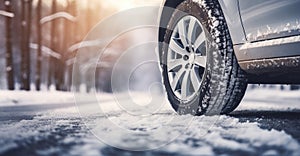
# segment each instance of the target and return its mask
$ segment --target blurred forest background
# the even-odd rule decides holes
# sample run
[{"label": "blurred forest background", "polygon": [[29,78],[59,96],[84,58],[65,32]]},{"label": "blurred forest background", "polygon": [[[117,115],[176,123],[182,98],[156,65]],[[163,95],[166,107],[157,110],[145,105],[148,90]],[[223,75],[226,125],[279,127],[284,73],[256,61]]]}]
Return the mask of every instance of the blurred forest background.
[{"label": "blurred forest background", "polygon": [[40,91],[42,83],[48,88],[53,84],[57,90],[70,90],[71,77],[72,71],[72,58],[76,56],[76,51],[70,51],[69,48],[73,45],[80,42],[87,33],[99,20],[105,16],[105,12],[102,12],[100,1],[93,0],[93,3],[83,3],[82,1],[74,0],[2,0],[0,6],[0,10],[2,10],[2,16],[0,22],[0,45],[1,67],[7,67],[1,70],[1,89],[7,88],[10,90],[18,89],[25,90],[30,90],[33,88]]},{"label": "blurred forest background", "polygon": [[[118,11],[135,6],[147,4],[159,4],[159,0],[154,0],[150,1],[144,0],[129,0],[117,1],[95,0],[1,0],[0,5],[0,89],[19,90],[47,90],[51,89],[63,91],[68,91],[71,89],[72,77],[72,71],[75,57],[80,43],[91,29],[94,26],[100,21]],[[119,51],[124,50],[129,39],[123,39],[118,41],[114,46],[119,47]],[[75,84],[76,90],[80,90],[80,85],[84,82],[76,82],[79,84]],[[109,78],[99,80],[103,84],[107,84]],[[109,73],[106,70],[100,72]],[[84,80],[84,74],[82,79]]]},{"label": "blurred forest background", "polygon": [[[72,82],[72,74],[74,59],[80,43],[93,26],[106,17],[118,11],[132,7],[149,3],[159,5],[162,0],[120,0],[116,1],[98,0],[0,0],[0,89],[19,90],[47,90],[51,89],[63,91],[70,91]],[[108,86],[102,86],[110,83],[110,77],[111,68],[96,71],[96,89],[103,88],[107,91],[111,91]],[[125,50],[128,45],[131,38],[124,38],[116,41],[114,45],[121,52]],[[299,86],[280,86],[279,89],[299,89]],[[83,81],[79,81],[74,84],[77,91],[79,91]],[[156,33],[152,33],[150,29],[148,35],[151,37],[156,37]],[[88,80],[88,75],[83,74],[81,80]],[[93,86],[88,86],[85,91],[89,91]],[[112,62],[116,58],[110,58]],[[255,89],[255,86],[250,87]]]}]

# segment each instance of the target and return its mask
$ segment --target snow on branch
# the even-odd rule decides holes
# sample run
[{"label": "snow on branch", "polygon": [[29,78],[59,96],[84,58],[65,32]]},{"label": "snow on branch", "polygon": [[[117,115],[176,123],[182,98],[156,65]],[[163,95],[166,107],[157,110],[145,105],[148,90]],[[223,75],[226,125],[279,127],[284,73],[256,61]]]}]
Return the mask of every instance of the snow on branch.
[{"label": "snow on branch", "polygon": [[71,46],[68,50],[69,52],[73,52],[79,49],[87,47],[102,47],[104,42],[104,40],[92,40],[88,41],[83,41],[75,44]]},{"label": "snow on branch", "polygon": [[[52,56],[53,57],[59,59],[61,58],[61,55],[57,52],[56,52],[45,46],[42,46],[42,51],[44,55]],[[38,47],[38,44],[32,43],[30,43],[30,48],[32,49],[36,49],[37,51]]]},{"label": "snow on branch", "polygon": [[66,61],[66,65],[69,66],[74,64],[76,59],[74,58],[72,58]]},{"label": "snow on branch", "polygon": [[103,69],[105,68],[109,68],[113,67],[114,64],[112,62],[106,61],[99,61],[98,58],[92,58],[85,62],[80,64],[81,65],[80,67],[80,71],[83,73],[87,72],[89,69],[94,68],[94,67]]},{"label": "snow on branch", "polygon": [[[95,66],[95,64],[96,64],[96,68],[109,68],[113,66],[113,63],[105,61],[103,61],[99,62],[98,61],[98,59],[90,59],[90,60],[82,64],[83,66],[81,67],[83,72],[85,72],[90,68]],[[75,64],[76,60],[76,58],[72,58],[66,61],[67,66],[71,66],[71,65]],[[95,63],[97,62],[98,62],[98,63]]]},{"label": "snow on branch", "polygon": [[64,18],[73,22],[77,21],[76,20],[76,17],[75,17],[70,14],[66,12],[57,12],[57,13],[44,17],[40,20],[40,23],[43,24],[49,22],[58,18]]},{"label": "snow on branch", "polygon": [[13,18],[15,16],[14,13],[9,12],[1,10],[0,11],[0,15],[7,17]]}]

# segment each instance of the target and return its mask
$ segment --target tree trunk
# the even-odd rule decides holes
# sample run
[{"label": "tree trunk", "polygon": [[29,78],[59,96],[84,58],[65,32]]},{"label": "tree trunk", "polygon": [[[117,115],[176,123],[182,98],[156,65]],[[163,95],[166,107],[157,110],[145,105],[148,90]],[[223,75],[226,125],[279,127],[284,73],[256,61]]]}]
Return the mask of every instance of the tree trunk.
[{"label": "tree trunk", "polygon": [[[7,79],[8,89],[10,90],[14,90],[14,78],[13,61],[12,44],[11,27],[12,21],[11,17],[6,17],[6,65]],[[11,5],[11,0],[5,0],[5,10],[8,12],[12,12]]]},{"label": "tree trunk", "polygon": [[[63,79],[64,81],[65,63],[65,51],[67,44],[67,35],[66,30],[68,29],[67,24],[68,21],[65,19],[60,19],[58,23],[58,24],[63,26],[63,29],[57,30],[56,33],[57,33],[56,35],[58,39],[57,46],[57,50],[56,50],[61,56],[61,58],[57,59],[56,60],[55,67],[56,65],[55,71],[56,89],[60,91],[62,91],[64,90]],[[63,10],[67,12],[65,9]]]},{"label": "tree trunk", "polygon": [[21,66],[22,70],[22,80],[21,89],[29,91],[30,89],[30,69],[31,71],[30,64],[30,43],[31,25],[31,16],[32,4],[32,0],[24,0],[26,1],[22,1],[22,13],[24,17],[24,19],[22,16],[22,31],[23,31],[22,35],[25,35],[21,38],[23,39],[22,44],[22,48],[23,54]]},{"label": "tree trunk", "polygon": [[26,38],[26,66],[27,64],[26,70],[27,68],[26,73],[27,77],[25,86],[25,90],[29,91],[30,90],[31,74],[31,59],[30,50],[31,52],[30,46],[31,27],[32,15],[31,17],[32,13],[32,0],[27,0],[27,18],[26,16],[27,20],[25,21],[27,21]]},{"label": "tree trunk", "polygon": [[[48,73],[48,89],[49,89],[52,83],[53,77],[54,79],[55,69],[55,58],[54,58],[51,56],[49,56],[49,60]],[[54,52],[56,48],[56,39],[57,41],[56,34],[56,20],[52,21],[51,22],[51,43],[50,47]],[[56,0],[52,0],[52,3],[51,14],[55,14],[57,12],[56,7]]]},{"label": "tree trunk", "polygon": [[40,21],[41,17],[42,17],[41,13],[42,5],[42,0],[38,0],[36,12],[37,16],[37,45],[38,43],[37,55],[36,72],[35,80],[36,90],[40,91],[41,79],[41,73],[42,57],[42,27]]},{"label": "tree trunk", "polygon": [[26,18],[25,12],[26,14],[25,7],[25,0],[21,0],[21,34],[20,38],[21,48],[20,46],[21,52],[21,68],[20,66],[21,72],[21,76],[20,74],[21,80],[21,88],[22,90],[25,89],[26,77],[26,64],[25,59],[26,55],[25,50],[26,45],[25,40],[25,30],[27,23],[26,24],[26,20],[25,16]]},{"label": "tree trunk", "polygon": [[[70,36],[71,34],[69,30],[70,28],[71,30],[72,22],[65,19],[63,24],[64,24],[63,36],[62,47],[62,56],[61,61],[63,68],[60,72],[60,88],[64,91],[66,91],[68,87],[67,88],[66,80],[66,76],[68,69],[66,63],[66,62],[68,58],[68,48],[70,45]],[[69,0],[67,0],[67,5],[64,10],[66,12],[71,14],[71,6]]]},{"label": "tree trunk", "polygon": [[[60,54],[61,57],[59,58],[55,58],[54,61],[55,61],[54,66],[54,71],[55,85],[57,90],[62,91],[63,89],[63,77],[65,69],[64,62],[64,40],[65,34],[64,29],[60,29],[63,28],[60,26],[64,26],[64,20],[62,19],[56,19],[58,20],[54,21],[55,25],[56,25],[55,34],[56,39],[54,45],[54,51],[55,51]],[[58,11],[57,9],[56,11]]]},{"label": "tree trunk", "polygon": [[[70,35],[69,40],[70,38],[70,43],[72,44],[77,43],[77,30],[76,26],[79,25],[75,22],[76,23],[71,23],[70,26],[70,30],[69,28],[68,34]],[[68,70],[68,88],[69,86],[68,90],[71,91],[72,89],[72,85],[73,78],[72,80],[73,72],[73,68],[74,64],[70,64],[72,65],[69,65]],[[70,12],[74,17],[77,17],[77,5],[76,1],[71,1]],[[75,57],[75,52],[71,52],[73,53],[68,53],[68,59],[71,59]],[[73,84],[75,87],[76,85]]]}]

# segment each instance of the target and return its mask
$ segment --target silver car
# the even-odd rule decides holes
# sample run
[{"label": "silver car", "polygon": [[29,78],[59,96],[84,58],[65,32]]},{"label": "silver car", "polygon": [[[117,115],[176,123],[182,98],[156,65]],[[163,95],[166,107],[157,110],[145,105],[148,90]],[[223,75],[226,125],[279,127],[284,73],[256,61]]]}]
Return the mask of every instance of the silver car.
[{"label": "silver car", "polygon": [[261,84],[261,83],[280,84],[300,84],[300,0],[166,0],[161,14],[159,36],[160,44],[159,49],[163,80],[172,107],[180,114],[205,115],[227,114],[233,111],[239,104],[243,97],[248,83]]}]

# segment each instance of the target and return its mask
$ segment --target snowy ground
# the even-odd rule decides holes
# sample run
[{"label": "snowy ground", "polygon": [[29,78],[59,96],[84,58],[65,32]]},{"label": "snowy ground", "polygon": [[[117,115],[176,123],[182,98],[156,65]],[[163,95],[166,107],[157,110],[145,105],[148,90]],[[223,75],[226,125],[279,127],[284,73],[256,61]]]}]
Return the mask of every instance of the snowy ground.
[{"label": "snowy ground", "polygon": [[[176,155],[215,155],[219,154],[234,155],[300,155],[300,92],[278,91],[262,89],[248,91],[245,98],[237,110],[230,115],[206,117],[178,116],[170,109],[167,103],[153,114],[144,116],[134,115],[119,108],[110,95],[100,96],[105,98],[101,104],[102,114],[97,113],[80,116],[78,110],[87,109],[93,106],[86,94],[86,104],[74,106],[74,95],[69,93],[53,92],[42,93],[34,92],[18,92],[0,91],[0,155]],[[148,149],[152,150],[132,152],[114,147],[136,150]]]},{"label": "snowy ground", "polygon": [[74,101],[74,95],[69,93],[63,92],[49,91],[51,92],[42,91],[44,92],[35,92],[17,91],[0,91],[0,96],[1,94],[0,101],[0,106],[12,106],[31,105],[37,105],[54,104],[69,103],[73,103]]}]

